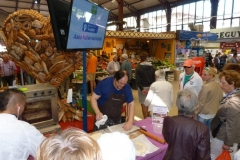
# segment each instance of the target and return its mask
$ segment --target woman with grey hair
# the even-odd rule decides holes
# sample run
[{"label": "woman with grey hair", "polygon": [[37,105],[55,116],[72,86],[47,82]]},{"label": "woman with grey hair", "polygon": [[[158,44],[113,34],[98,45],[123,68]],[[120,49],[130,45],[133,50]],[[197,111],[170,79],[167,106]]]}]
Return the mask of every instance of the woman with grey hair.
[{"label": "woman with grey hair", "polygon": [[163,129],[162,133],[166,142],[168,143],[168,148],[164,157],[163,160],[170,160],[168,159],[175,160],[183,159],[194,160],[210,160],[210,138],[209,131],[208,127],[204,124],[194,119],[195,110],[198,103],[197,95],[193,92],[186,89],[184,89],[178,92],[176,103],[178,110],[178,115],[171,117],[168,116],[164,118],[163,125]]},{"label": "woman with grey hair", "polygon": [[112,61],[109,62],[107,67],[107,71],[109,74],[109,76],[114,76],[115,73],[120,70],[120,65],[118,61],[117,62],[118,57],[116,53],[114,56],[113,54]]},{"label": "woman with grey hair", "polygon": [[179,92],[177,96],[176,104],[178,109],[178,115],[189,116],[190,116],[192,119],[195,113],[195,110],[198,103],[197,97],[196,94],[192,94],[192,91],[185,89],[187,90],[181,91]]},{"label": "woman with grey hair", "polygon": [[167,81],[166,82],[165,75],[165,71],[161,69],[160,69],[156,71],[155,72],[156,81],[153,83],[152,83],[150,87],[146,98],[144,104],[146,105],[144,106],[149,106],[148,110],[152,112],[153,106],[159,106],[160,103],[158,102],[163,102],[162,104],[167,107],[169,112],[173,104],[173,88],[172,84]]}]

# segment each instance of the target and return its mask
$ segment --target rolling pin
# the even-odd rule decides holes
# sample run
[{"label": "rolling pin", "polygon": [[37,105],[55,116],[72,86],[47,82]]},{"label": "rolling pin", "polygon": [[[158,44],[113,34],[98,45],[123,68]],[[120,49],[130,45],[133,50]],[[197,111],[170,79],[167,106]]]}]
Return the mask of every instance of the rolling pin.
[{"label": "rolling pin", "polygon": [[160,143],[165,144],[165,140],[154,135],[141,129],[137,130],[146,136]]}]

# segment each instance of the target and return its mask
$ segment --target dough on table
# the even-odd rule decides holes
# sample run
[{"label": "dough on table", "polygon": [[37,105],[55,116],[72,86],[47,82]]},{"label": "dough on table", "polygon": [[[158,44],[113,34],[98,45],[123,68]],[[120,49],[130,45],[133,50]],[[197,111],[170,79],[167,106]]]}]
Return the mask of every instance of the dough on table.
[{"label": "dough on table", "polygon": [[92,138],[97,141],[100,137],[101,137],[102,133],[95,133],[91,135]]},{"label": "dough on table", "polygon": [[136,151],[136,155],[143,155],[147,150],[147,148],[145,144],[140,142],[134,142],[134,144]]}]

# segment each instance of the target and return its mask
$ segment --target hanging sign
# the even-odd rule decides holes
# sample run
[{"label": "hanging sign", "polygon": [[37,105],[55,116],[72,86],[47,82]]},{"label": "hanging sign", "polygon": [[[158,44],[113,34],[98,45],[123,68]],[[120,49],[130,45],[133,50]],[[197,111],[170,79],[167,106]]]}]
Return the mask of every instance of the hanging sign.
[{"label": "hanging sign", "polygon": [[209,41],[216,41],[217,39],[217,34],[208,32],[201,32],[187,31],[182,30],[178,31],[179,33],[179,39],[182,40],[190,40],[191,38],[198,39],[198,35],[200,34],[201,35],[201,39],[207,39]]},{"label": "hanging sign", "polygon": [[217,38],[219,39],[223,39],[236,38],[240,38],[240,27],[235,27],[231,28],[227,28],[215,29],[211,29],[210,31],[211,33],[215,33],[217,34]]},{"label": "hanging sign", "polygon": [[240,46],[240,42],[228,43],[230,42],[222,42],[221,41],[220,46],[221,49],[226,48],[239,48]]}]

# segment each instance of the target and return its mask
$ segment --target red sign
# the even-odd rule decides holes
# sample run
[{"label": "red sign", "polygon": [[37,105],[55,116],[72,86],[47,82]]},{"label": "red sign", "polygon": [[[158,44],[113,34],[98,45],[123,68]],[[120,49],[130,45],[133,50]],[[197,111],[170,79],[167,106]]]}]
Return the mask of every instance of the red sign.
[{"label": "red sign", "polygon": [[239,48],[240,47],[240,43],[238,42],[230,43],[226,42],[222,42],[221,41],[220,46],[221,49],[226,48]]}]

